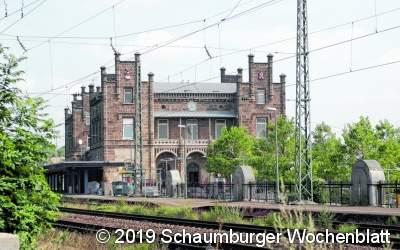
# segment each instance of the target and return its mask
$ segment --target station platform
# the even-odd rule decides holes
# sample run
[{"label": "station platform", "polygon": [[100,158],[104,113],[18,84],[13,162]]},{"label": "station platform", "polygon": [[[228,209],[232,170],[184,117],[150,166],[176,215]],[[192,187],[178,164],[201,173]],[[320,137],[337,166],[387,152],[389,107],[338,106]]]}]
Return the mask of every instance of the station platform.
[{"label": "station platform", "polygon": [[78,202],[117,202],[122,199],[128,203],[133,204],[137,204],[150,203],[156,206],[170,206],[183,207],[200,208],[211,207],[217,205],[223,205],[243,208],[248,209],[258,209],[278,211],[283,209],[290,210],[299,210],[307,212],[319,212],[325,210],[327,210],[335,214],[371,215],[378,216],[400,216],[400,208],[369,207],[353,206],[332,206],[316,204],[314,205],[286,205],[254,201],[254,202],[247,201],[245,202],[226,202],[217,200],[205,199],[192,199],[170,198],[157,198],[135,197],[117,197],[109,196],[87,195],[63,195],[63,200],[67,202],[69,201]]}]

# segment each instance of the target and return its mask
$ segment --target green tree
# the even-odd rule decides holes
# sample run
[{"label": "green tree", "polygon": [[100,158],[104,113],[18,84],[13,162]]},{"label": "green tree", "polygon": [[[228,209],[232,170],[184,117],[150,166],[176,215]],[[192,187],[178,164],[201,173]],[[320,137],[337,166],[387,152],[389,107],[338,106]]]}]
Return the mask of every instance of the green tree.
[{"label": "green tree", "polygon": [[343,133],[345,152],[345,159],[350,167],[351,167],[358,158],[365,159],[375,159],[381,164],[385,171],[386,176],[390,171],[390,181],[400,181],[400,171],[398,171],[400,164],[400,132],[399,128],[396,128],[387,121],[381,121],[374,127],[367,117],[361,117],[359,121],[353,124],[347,125]]},{"label": "green tree", "polygon": [[64,157],[65,155],[65,147],[64,145],[58,148],[55,148],[55,149],[51,155],[51,157]]},{"label": "green tree", "polygon": [[339,138],[338,139],[331,129],[327,124],[323,123],[316,126],[313,133],[313,144],[312,148],[313,164],[313,177],[315,182],[323,183],[327,181],[334,182],[348,182],[351,171],[351,167],[344,160],[344,148]]},{"label": "green tree", "polygon": [[25,98],[15,85],[22,80],[23,71],[18,70],[18,64],[22,59],[9,54],[5,48],[0,47],[0,135],[0,231],[13,233],[17,233],[21,238],[22,249],[34,249],[36,236],[50,226],[50,222],[55,219],[55,213],[59,198],[48,187],[44,174],[43,164],[55,149],[51,142],[54,136],[53,122],[41,114],[45,103],[39,98]]},{"label": "green tree", "polygon": [[252,156],[252,151],[254,142],[254,138],[250,135],[246,129],[238,127],[231,127],[231,128],[223,130],[221,137],[217,140],[210,144],[207,150],[207,168],[208,172],[217,173],[221,174],[227,178],[235,171],[236,167],[242,164],[248,164],[249,160]]},{"label": "green tree", "polygon": [[[268,124],[267,139],[257,139],[254,144],[251,165],[257,169],[257,179],[260,181],[267,180],[271,182],[275,182],[276,178],[275,172],[276,160],[275,131],[275,123],[272,122]],[[294,161],[295,145],[295,128],[293,120],[288,120],[285,116],[279,117],[277,123],[278,131],[278,148],[279,160],[280,180],[284,175],[284,182],[287,183],[293,182],[295,177]]]}]

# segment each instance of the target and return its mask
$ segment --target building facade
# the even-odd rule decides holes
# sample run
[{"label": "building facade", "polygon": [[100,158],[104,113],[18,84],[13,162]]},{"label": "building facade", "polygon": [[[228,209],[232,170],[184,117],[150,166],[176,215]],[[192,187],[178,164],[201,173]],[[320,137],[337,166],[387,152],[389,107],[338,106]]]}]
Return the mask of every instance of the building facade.
[{"label": "building facade", "polygon": [[[224,67],[220,69],[220,83],[185,83],[155,82],[153,73],[148,73],[146,81],[140,81],[140,96],[137,92],[140,76],[140,55],[136,53],[134,61],[122,61],[116,52],[115,57],[115,69],[113,73],[108,73],[105,67],[101,67],[101,85],[96,87],[90,84],[88,90],[82,86],[81,94],[74,94],[71,109],[65,109],[65,151],[66,161],[102,162],[103,173],[102,180],[105,191],[112,181],[120,180],[119,169],[115,167],[115,162],[127,164],[140,161],[147,185],[165,186],[166,171],[173,169],[179,170],[183,179],[190,185],[209,183],[213,177],[207,173],[205,166],[207,146],[221,135],[223,129],[233,126],[245,127],[253,136],[266,137],[268,122],[274,120],[276,116],[285,114],[285,87],[286,75],[279,75],[279,81],[275,82],[273,75],[273,55],[268,55],[265,62],[255,62],[253,54],[248,56],[248,76],[243,76],[243,70],[239,68],[236,74],[228,75]],[[140,146],[136,137],[137,129],[141,131]],[[113,167],[108,167],[106,162],[113,163]],[[139,145],[142,150],[140,155],[137,149]]]}]

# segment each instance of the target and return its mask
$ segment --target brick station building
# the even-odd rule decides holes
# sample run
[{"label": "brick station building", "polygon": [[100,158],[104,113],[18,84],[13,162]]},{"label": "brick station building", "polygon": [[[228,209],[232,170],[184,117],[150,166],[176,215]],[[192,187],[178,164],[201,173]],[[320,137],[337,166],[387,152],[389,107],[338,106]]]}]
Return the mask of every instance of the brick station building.
[{"label": "brick station building", "polygon": [[[153,73],[148,73],[146,81],[141,81],[141,105],[142,157],[140,161],[144,170],[146,182],[150,185],[164,186],[166,170],[177,169],[189,185],[193,185],[212,182],[213,176],[207,173],[205,167],[207,146],[221,135],[222,129],[234,126],[245,127],[253,136],[266,137],[266,124],[278,115],[285,114],[285,74],[279,75],[279,82],[274,82],[273,71],[273,55],[268,55],[265,62],[254,62],[254,55],[248,55],[248,75],[244,76],[241,68],[237,69],[237,74],[227,75],[224,68],[220,69],[220,83],[189,83],[155,82]],[[135,99],[136,79],[140,74],[140,55],[136,53],[134,61],[120,61],[120,55],[115,53],[115,73],[108,73],[105,67],[101,67],[101,85],[97,87],[90,85],[81,89],[81,94],[73,94],[72,110],[65,108],[65,155],[66,159],[64,163],[49,165],[49,181],[53,189],[71,193],[87,193],[87,182],[95,180],[101,183],[105,193],[109,194],[111,182],[121,180],[121,171],[127,163],[133,162],[136,154],[135,145],[135,116],[137,116]],[[276,113],[267,108],[276,108]],[[184,157],[186,161],[186,169],[184,165]]]}]

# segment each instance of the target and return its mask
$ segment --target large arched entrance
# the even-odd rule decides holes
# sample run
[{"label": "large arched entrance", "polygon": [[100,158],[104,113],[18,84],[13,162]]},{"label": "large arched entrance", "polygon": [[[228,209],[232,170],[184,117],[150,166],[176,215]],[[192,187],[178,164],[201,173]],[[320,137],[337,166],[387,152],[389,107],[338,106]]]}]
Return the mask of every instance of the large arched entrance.
[{"label": "large arched entrance", "polygon": [[156,161],[157,173],[157,184],[158,188],[161,193],[165,190],[165,183],[166,179],[167,171],[172,169],[176,169],[176,157],[173,153],[169,152],[163,152],[158,156]]}]

